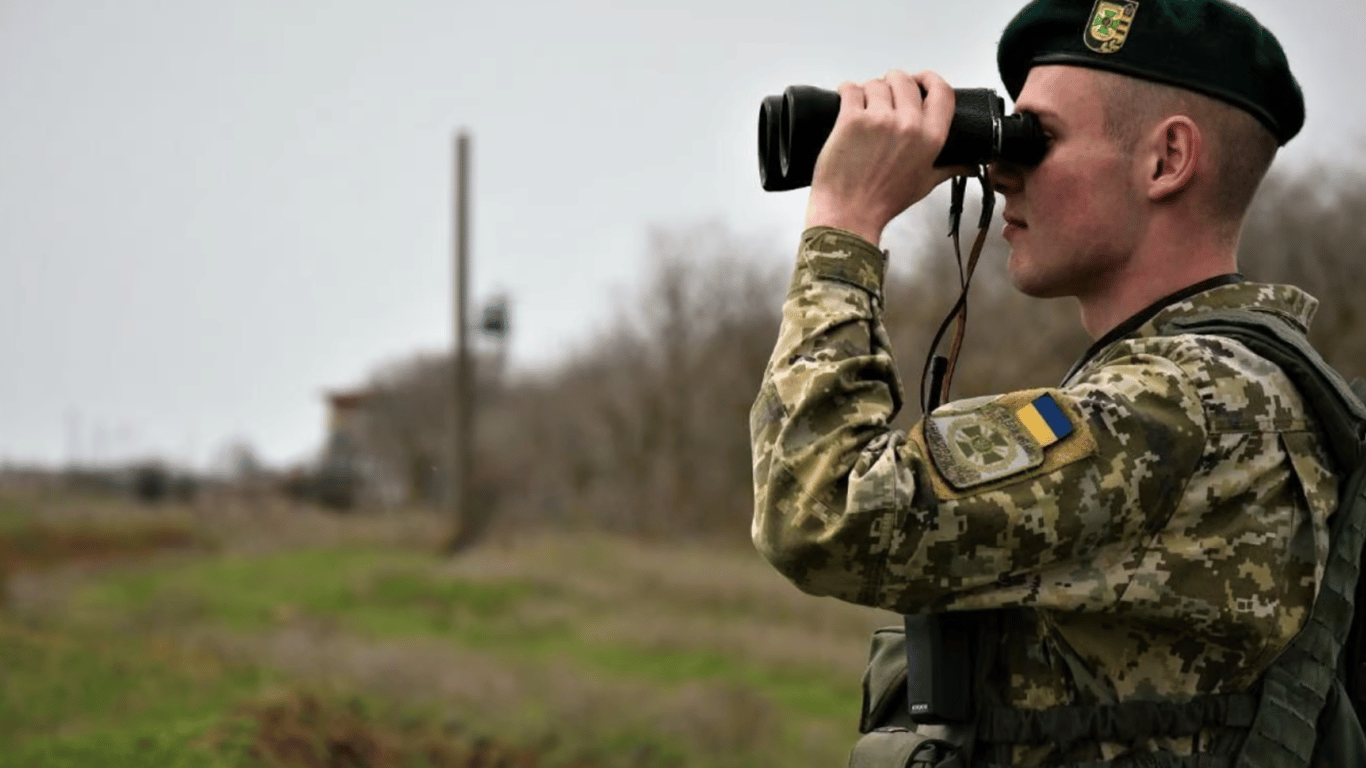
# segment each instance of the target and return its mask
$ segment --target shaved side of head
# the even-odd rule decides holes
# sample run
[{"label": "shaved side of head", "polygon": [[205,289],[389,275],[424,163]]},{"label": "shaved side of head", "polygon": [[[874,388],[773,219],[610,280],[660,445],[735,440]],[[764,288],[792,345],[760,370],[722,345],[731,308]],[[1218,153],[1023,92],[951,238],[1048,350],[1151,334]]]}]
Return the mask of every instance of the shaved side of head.
[{"label": "shaved side of head", "polygon": [[1245,110],[1190,90],[1108,72],[1096,71],[1104,79],[1106,135],[1123,151],[1129,152],[1165,118],[1175,115],[1188,116],[1199,127],[1213,177],[1201,203],[1225,240],[1236,240],[1248,208],[1278,149],[1278,143],[1271,131]]}]

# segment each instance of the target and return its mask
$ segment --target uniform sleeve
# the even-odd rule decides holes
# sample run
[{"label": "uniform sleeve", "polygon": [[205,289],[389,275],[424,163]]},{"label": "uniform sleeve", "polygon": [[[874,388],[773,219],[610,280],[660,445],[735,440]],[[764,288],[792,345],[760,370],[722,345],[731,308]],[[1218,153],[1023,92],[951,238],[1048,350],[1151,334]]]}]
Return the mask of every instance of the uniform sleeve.
[{"label": "uniform sleeve", "polygon": [[1031,390],[946,404],[906,433],[888,427],[902,404],[902,390],[881,316],[886,257],[868,242],[841,229],[813,228],[804,233],[783,313],[779,336],[750,415],[755,493],[752,537],[757,550],[782,574],[806,592],[904,613],[1023,606],[1096,611],[1116,604],[1139,566],[1147,543],[1170,516],[1202,456],[1206,433],[1200,399],[1182,369],[1167,358],[1137,353],[1117,356],[1066,388]]}]

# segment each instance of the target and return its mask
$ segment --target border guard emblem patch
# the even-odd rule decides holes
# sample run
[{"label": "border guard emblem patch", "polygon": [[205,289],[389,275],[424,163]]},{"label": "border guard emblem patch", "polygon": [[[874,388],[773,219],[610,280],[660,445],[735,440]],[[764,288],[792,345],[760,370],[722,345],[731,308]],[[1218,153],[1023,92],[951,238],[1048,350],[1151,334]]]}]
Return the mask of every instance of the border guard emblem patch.
[{"label": "border guard emblem patch", "polygon": [[1104,54],[1115,53],[1121,49],[1127,37],[1129,29],[1138,8],[1139,2],[1109,2],[1105,0],[1097,0],[1086,28],[1083,34],[1085,45],[1092,51]]},{"label": "border guard emblem patch", "polygon": [[955,487],[965,488],[1012,476],[1042,463],[1043,451],[1010,411],[996,404],[988,404],[966,410],[943,409],[926,420],[925,436],[935,463],[946,480]]},{"label": "border guard emblem patch", "polygon": [[1060,441],[1074,431],[1074,425],[1050,394],[1043,394],[1017,407],[1008,407],[999,401],[983,402],[984,398],[953,403],[935,411],[924,421],[924,437],[935,465],[945,480],[955,488],[964,489],[1011,477],[1041,466],[1046,462],[1044,449]]}]

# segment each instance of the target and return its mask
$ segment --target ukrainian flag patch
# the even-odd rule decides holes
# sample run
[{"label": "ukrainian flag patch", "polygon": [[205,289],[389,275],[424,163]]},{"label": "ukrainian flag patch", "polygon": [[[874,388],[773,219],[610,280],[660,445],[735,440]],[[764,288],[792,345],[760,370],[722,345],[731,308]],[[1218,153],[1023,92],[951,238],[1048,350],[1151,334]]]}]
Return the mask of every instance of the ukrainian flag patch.
[{"label": "ukrainian flag patch", "polygon": [[1034,389],[947,403],[931,413],[910,432],[910,439],[921,444],[929,459],[929,477],[936,499],[958,499],[989,490],[1007,489],[1092,456],[1098,448],[1085,412],[1057,390]]},{"label": "ukrainian flag patch", "polygon": [[1044,394],[1017,410],[1016,416],[1041,447],[1049,446],[1071,433],[1074,426],[1050,394]]}]

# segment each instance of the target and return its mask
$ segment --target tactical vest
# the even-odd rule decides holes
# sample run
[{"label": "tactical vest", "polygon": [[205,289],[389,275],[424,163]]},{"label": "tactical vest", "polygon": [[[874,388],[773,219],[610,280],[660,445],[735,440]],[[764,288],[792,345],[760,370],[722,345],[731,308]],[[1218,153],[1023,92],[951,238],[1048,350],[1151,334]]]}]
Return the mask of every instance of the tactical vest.
[{"label": "tactical vest", "polygon": [[[1357,712],[1366,713],[1366,611],[1354,618],[1356,600],[1366,600],[1366,580],[1358,579],[1366,522],[1366,383],[1356,380],[1349,386],[1296,329],[1274,314],[1253,310],[1220,310],[1170,320],[1158,328],[1160,335],[1205,334],[1230,337],[1284,370],[1316,415],[1340,481],[1338,506],[1330,525],[1330,553],[1320,589],[1304,626],[1247,692],[1197,695],[1182,701],[1141,701],[1102,706],[1066,706],[1033,710],[979,704],[970,724],[938,726],[915,725],[907,709],[905,636],[902,626],[875,631],[863,688],[862,735],[850,755],[849,768],[1008,768],[983,758],[1000,744],[1128,743],[1151,737],[1194,735],[1208,728],[1226,728],[1239,735],[1229,754],[1159,755],[1070,764],[1058,768],[1355,768],[1366,766],[1366,740]],[[983,612],[975,637],[978,648],[994,648],[999,641],[992,612]],[[985,686],[987,669],[979,664],[975,675],[978,686]]]}]

